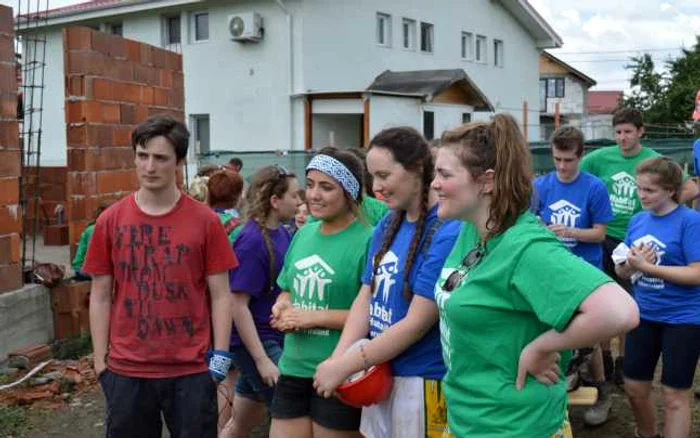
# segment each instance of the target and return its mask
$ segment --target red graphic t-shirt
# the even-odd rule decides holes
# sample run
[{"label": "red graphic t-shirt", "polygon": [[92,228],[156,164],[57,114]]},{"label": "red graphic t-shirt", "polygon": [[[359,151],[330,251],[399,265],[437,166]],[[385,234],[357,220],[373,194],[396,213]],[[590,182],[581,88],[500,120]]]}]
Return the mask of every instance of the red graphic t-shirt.
[{"label": "red graphic t-shirt", "polygon": [[183,194],[173,209],[165,215],[151,216],[138,209],[133,193],[107,209],[99,218],[95,226],[83,270],[92,275],[114,275],[114,287],[110,317],[108,367],[116,373],[128,376],[157,378],[174,377],[208,371],[205,355],[211,344],[210,300],[206,280],[207,276],[224,272],[238,265],[232,247],[217,215],[208,207]]}]

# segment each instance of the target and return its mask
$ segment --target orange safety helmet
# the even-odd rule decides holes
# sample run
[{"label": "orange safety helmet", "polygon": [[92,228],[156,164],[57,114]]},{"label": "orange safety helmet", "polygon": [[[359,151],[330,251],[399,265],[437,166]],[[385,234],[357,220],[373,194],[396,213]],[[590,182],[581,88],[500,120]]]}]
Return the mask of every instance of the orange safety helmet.
[{"label": "orange safety helmet", "polygon": [[693,120],[697,121],[700,120],[700,90],[698,90],[698,92],[696,96],[694,113],[693,114]]},{"label": "orange safety helmet", "polygon": [[[393,387],[393,377],[390,363],[386,362],[371,367],[364,372],[359,372],[352,376],[344,383],[339,386],[336,390],[337,397],[346,404],[354,407],[359,408],[376,404],[386,399],[389,395]],[[360,346],[369,342],[369,339],[360,339],[346,350],[351,351],[360,348]]]}]

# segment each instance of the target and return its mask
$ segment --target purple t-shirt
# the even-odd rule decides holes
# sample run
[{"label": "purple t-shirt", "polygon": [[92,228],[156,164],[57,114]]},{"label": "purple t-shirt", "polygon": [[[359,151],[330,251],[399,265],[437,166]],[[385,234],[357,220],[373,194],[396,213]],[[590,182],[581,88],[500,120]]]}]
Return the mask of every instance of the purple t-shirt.
[{"label": "purple t-shirt", "polygon": [[[273,339],[282,340],[282,334],[270,326],[271,309],[280,291],[275,280],[282,267],[285,255],[291,240],[291,235],[282,225],[276,230],[269,230],[270,237],[273,243],[275,263],[275,278],[269,279],[269,266],[270,261],[258,223],[252,220],[246,223],[236,240],[233,247],[239,261],[238,267],[230,271],[230,288],[233,293],[243,292],[250,295],[249,307],[261,341]],[[234,324],[231,335],[231,347],[243,345]]]}]

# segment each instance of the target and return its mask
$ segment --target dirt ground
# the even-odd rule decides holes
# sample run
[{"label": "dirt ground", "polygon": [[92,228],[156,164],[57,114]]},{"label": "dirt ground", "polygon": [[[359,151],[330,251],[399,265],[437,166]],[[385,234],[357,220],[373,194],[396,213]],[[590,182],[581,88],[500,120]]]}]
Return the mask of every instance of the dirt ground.
[{"label": "dirt ground", "polygon": [[[75,399],[67,409],[51,412],[35,412],[31,415],[25,438],[104,438],[103,408],[104,402],[102,394],[99,389],[83,395],[80,399]],[[605,425],[595,428],[585,427],[582,422],[583,410],[579,408],[572,409],[571,416],[575,438],[633,438],[634,421],[622,391],[617,389],[614,394],[614,403],[611,417]],[[693,436],[700,436],[700,400],[694,399],[694,429]],[[265,436],[265,432],[259,431],[253,437],[260,438]],[[700,382],[700,370],[696,376],[696,382]],[[659,389],[657,384],[656,390],[657,394]],[[0,437],[5,438],[1,432]]]}]

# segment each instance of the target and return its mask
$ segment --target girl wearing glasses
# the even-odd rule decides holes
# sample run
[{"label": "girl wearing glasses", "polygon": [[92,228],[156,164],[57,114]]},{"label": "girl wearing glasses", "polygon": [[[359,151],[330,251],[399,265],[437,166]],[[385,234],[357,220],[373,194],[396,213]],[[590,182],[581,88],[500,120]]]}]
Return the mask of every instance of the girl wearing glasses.
[{"label": "girl wearing glasses", "polygon": [[659,356],[663,355],[662,385],[665,410],[665,428],[663,437],[689,437],[691,432],[692,417],[690,394],[700,351],[700,241],[700,213],[678,203],[683,183],[683,172],[679,165],[665,156],[644,160],[637,168],[637,181],[638,193],[644,211],[632,217],[624,243],[631,251],[615,269],[620,277],[632,279],[635,298],[639,306],[642,320],[639,327],[629,333],[626,340],[624,369],[625,387],[638,427],[635,437],[658,437],[656,419],[656,405],[651,395],[652,383]]},{"label": "girl wearing glasses", "polygon": [[273,305],[280,291],[276,281],[292,237],[282,223],[293,218],[296,213],[299,187],[294,175],[277,166],[266,166],[255,174],[247,194],[247,220],[234,244],[234,252],[240,256],[240,265],[230,272],[230,287],[233,293],[233,327],[230,346],[236,368],[241,372],[235,386],[235,397],[233,405],[234,418],[222,436],[247,437],[255,426],[264,419],[266,406],[270,408],[275,384],[279,376],[277,364],[281,355],[282,333],[271,327],[269,316]]},{"label": "girl wearing glasses", "polygon": [[357,294],[372,230],[360,217],[359,210],[363,192],[361,164],[353,154],[327,147],[313,157],[306,169],[306,197],[310,213],[320,220],[305,225],[296,232],[288,251],[277,283],[283,291],[272,308],[272,326],[286,332],[284,349],[279,364],[280,375],[272,406],[272,422],[270,434],[271,438],[326,438],[359,438],[360,410],[344,404],[335,398],[327,399],[321,397],[314,391],[312,379],[318,364],[330,356],[336,346],[350,307]]},{"label": "girl wearing glasses", "polygon": [[[362,279],[363,285],[354,303],[339,343],[332,357],[318,367],[314,382],[319,393],[327,397],[350,375],[374,365],[391,360],[394,378],[393,390],[388,399],[378,404],[363,409],[361,432],[367,437],[401,438],[441,436],[445,428],[446,414],[440,381],[446,372],[440,349],[437,306],[434,297],[434,286],[442,266],[459,232],[459,224],[455,221],[444,223],[438,219],[435,195],[429,188],[434,174],[433,158],[425,138],[412,128],[391,128],[381,132],[372,139],[366,162],[374,179],[373,187],[393,211],[376,226]],[[346,353],[348,346],[369,335],[372,341],[355,350]]]},{"label": "girl wearing glasses", "polygon": [[571,430],[566,420],[567,400],[565,380],[559,378],[559,352],[591,345],[632,329],[638,322],[638,309],[629,295],[598,269],[574,255],[528,211],[532,191],[531,178],[532,160],[527,144],[515,120],[510,115],[498,114],[488,123],[465,124],[443,134],[432,187],[438,193],[438,217],[464,220],[461,232],[436,284],[436,300],[439,306],[442,349],[448,370],[444,382],[450,432],[457,436],[478,438],[531,437],[571,437]]}]

